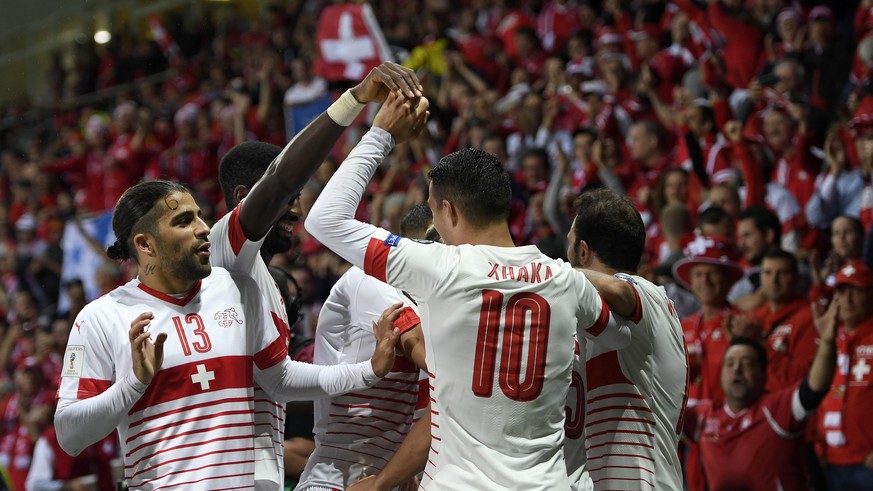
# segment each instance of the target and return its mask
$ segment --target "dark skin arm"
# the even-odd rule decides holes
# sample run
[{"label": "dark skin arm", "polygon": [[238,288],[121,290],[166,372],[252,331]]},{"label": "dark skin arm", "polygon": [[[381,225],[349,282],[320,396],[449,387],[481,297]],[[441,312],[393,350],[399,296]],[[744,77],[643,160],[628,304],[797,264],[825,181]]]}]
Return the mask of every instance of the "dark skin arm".
[{"label": "dark skin arm", "polygon": [[[326,112],[319,116],[297,135],[281,154],[270,165],[263,176],[252,188],[246,196],[246,205],[240,210],[240,220],[243,231],[249,240],[257,240],[263,237],[278,219],[286,213],[292,198],[297,195],[326,158],[345,128],[332,120]],[[407,68],[388,62],[373,69],[362,82],[351,89],[352,94],[359,103],[383,102],[391,91],[399,96],[410,99],[420,98],[422,89],[414,72]]]}]

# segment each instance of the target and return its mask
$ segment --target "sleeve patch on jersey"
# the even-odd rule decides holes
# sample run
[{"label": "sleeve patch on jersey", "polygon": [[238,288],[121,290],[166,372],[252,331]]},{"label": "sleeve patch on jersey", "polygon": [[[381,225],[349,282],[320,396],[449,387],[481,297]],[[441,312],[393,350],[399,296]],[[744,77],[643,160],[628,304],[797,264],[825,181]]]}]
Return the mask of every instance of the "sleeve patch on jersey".
[{"label": "sleeve patch on jersey", "polygon": [[239,216],[242,205],[242,201],[232,210],[228,225],[228,238],[234,255],[239,255],[240,252],[247,239],[244,232],[243,232]]},{"label": "sleeve patch on jersey", "polygon": [[395,247],[399,244],[401,237],[397,235],[392,234],[388,234],[390,235],[385,239],[384,244],[387,246]]},{"label": "sleeve patch on jersey", "polygon": [[84,364],[84,354],[85,356],[84,346],[78,345],[69,345],[64,355],[62,377],[81,377]]},{"label": "sleeve patch on jersey", "polygon": [[592,326],[588,328],[588,332],[595,337],[599,335],[604,331],[608,324],[610,315],[610,311],[608,306],[605,301],[604,302],[601,297],[601,308],[602,308],[600,316],[596,322]]},{"label": "sleeve patch on jersey", "polygon": [[262,370],[272,367],[279,363],[288,356],[288,349],[282,337],[283,336],[277,336],[269,345],[254,355],[254,361],[257,367]]},{"label": "sleeve patch on jersey", "polygon": [[375,278],[386,283],[386,274],[389,246],[387,245],[388,239],[384,242],[376,238],[371,238],[366,251],[364,265],[364,270],[366,274]]},{"label": "sleeve patch on jersey", "polygon": [[629,320],[635,324],[639,324],[643,315],[643,309],[636,280],[631,276],[624,273],[618,273],[613,276],[627,283],[633,288],[636,306],[634,312]]},{"label": "sleeve patch on jersey", "polygon": [[400,335],[412,329],[416,325],[420,323],[420,318],[411,307],[405,307],[395,321],[393,326],[400,330]]}]

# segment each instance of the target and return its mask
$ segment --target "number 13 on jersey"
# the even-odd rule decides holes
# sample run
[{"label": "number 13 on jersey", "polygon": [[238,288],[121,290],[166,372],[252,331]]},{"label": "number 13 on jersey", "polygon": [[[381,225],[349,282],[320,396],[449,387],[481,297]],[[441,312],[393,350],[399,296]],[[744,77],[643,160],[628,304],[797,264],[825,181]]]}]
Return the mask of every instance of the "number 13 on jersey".
[{"label": "number 13 on jersey", "polygon": [[[473,370],[472,391],[478,397],[488,398],[492,396],[495,369],[497,365],[498,345],[501,345],[498,378],[501,391],[510,399],[521,402],[534,400],[541,393],[544,381],[551,310],[547,300],[535,293],[521,292],[510,296],[504,309],[504,295],[497,290],[482,290],[482,301]],[[522,360],[526,336],[528,349],[526,360]],[[524,381],[521,374],[522,363],[525,363]],[[501,329],[503,333],[501,344],[500,335]]]}]

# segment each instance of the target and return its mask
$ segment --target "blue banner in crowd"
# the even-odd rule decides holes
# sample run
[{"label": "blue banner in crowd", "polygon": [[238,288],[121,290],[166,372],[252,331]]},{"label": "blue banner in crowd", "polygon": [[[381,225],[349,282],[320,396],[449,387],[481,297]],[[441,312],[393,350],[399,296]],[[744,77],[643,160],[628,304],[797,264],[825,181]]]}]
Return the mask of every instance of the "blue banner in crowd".
[{"label": "blue banner in crowd", "polygon": [[289,141],[312,121],[329,107],[332,101],[329,92],[309,103],[291,106],[285,108],[286,122],[286,138]]},{"label": "blue banner in crowd", "polygon": [[[100,295],[95,280],[95,273],[100,265],[109,260],[105,255],[104,250],[116,240],[111,226],[112,218],[112,210],[98,215],[80,220],[81,228],[72,219],[66,223],[61,244],[63,251],[63,261],[61,278],[62,284],[73,279],[79,279],[83,282],[88,302]],[[69,306],[69,299],[62,289],[59,306],[60,311],[66,310]]]}]

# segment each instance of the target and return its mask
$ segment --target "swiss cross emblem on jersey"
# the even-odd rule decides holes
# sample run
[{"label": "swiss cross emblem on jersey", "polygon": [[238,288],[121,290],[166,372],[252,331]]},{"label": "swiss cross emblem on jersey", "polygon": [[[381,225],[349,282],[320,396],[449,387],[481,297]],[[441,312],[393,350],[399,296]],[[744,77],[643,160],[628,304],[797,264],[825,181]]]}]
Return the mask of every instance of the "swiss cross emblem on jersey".
[{"label": "swiss cross emblem on jersey", "polygon": [[239,324],[243,324],[243,321],[238,318],[237,311],[233,308],[229,308],[218,312],[214,316],[214,320],[218,321],[218,325],[224,328],[228,328],[232,326],[236,323]]},{"label": "swiss cross emblem on jersey", "polygon": [[869,359],[861,358],[853,362],[851,370],[850,384],[854,382],[856,384],[866,384],[867,375],[870,374],[872,366]]}]

